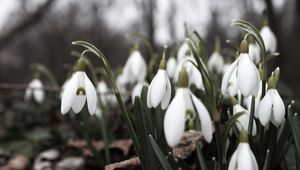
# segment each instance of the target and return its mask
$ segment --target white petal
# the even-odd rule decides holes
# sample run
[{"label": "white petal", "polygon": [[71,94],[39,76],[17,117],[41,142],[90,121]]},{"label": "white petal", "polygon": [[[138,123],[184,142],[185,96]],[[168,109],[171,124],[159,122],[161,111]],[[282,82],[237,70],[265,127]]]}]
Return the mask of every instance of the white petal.
[{"label": "white petal", "polygon": [[[237,170],[252,170],[259,169],[256,166],[258,165],[254,163],[253,158],[251,153],[252,153],[251,149],[248,143],[240,143],[238,147],[237,165]],[[256,163],[256,160],[255,161]]]},{"label": "white petal", "polygon": [[276,52],[277,44],[277,40],[275,35],[270,28],[271,27],[265,26],[261,29],[260,33],[264,42],[266,50],[270,52]]},{"label": "white petal", "polygon": [[147,65],[143,57],[139,51],[133,51],[130,57],[131,59],[129,64],[130,64],[129,68],[131,72],[129,73],[132,73],[128,76],[132,76],[135,80],[133,81],[143,81],[145,79],[147,72]]},{"label": "white petal", "polygon": [[76,95],[73,102],[72,106],[72,110],[76,113],[79,113],[82,109],[83,108],[86,101],[86,95]]},{"label": "white petal", "polygon": [[246,53],[242,53],[239,57],[238,69],[237,72],[238,86],[244,96],[247,97],[250,95],[257,96],[258,93],[260,80],[258,71],[256,67],[252,61],[250,59],[248,54]]},{"label": "white petal", "polygon": [[208,143],[210,143],[212,139],[213,130],[212,129],[212,121],[209,113],[204,105],[197,97],[192,94],[191,96],[194,104],[198,113],[200,122],[201,122],[201,131],[205,139]]},{"label": "white petal", "polygon": [[97,93],[95,89],[95,88],[92,83],[89,79],[85,73],[85,88],[87,100],[87,104],[89,113],[92,115],[96,112],[97,106]]},{"label": "white petal", "polygon": [[273,114],[271,116],[271,120],[273,124],[277,127],[279,127],[283,120],[284,120],[285,114],[285,107],[283,102],[279,94],[276,89],[271,89],[269,90],[270,92],[272,97],[273,107]]},{"label": "white petal", "polygon": [[32,95],[32,88],[31,87],[27,87],[25,91],[25,97],[24,95],[25,101],[29,101],[31,99]]},{"label": "white petal", "polygon": [[252,61],[256,64],[259,62],[261,57],[260,56],[260,50],[257,44],[258,43],[250,43],[249,46],[249,55]]},{"label": "white petal", "polygon": [[258,113],[259,119],[262,125],[265,126],[270,122],[272,110],[272,98],[270,97],[270,93],[268,90],[266,94],[264,97],[261,102],[259,106]]},{"label": "white petal", "polygon": [[189,83],[190,85],[194,84],[198,89],[204,90],[204,86],[201,73],[200,72],[193,64],[191,68],[188,72],[189,74]]},{"label": "white petal", "polygon": [[132,101],[133,105],[134,104],[134,100],[136,96],[139,97],[141,96],[142,89],[144,85],[149,85],[145,82],[138,82],[135,86],[132,91],[132,97],[131,95],[132,99],[131,97]]},{"label": "white petal", "polygon": [[219,52],[214,52],[209,59],[208,64],[208,66],[209,70],[214,71],[216,71],[218,73],[222,73],[224,63],[224,59],[223,58],[220,54]]},{"label": "white petal", "polygon": [[62,96],[61,107],[61,112],[62,114],[66,114],[70,109],[72,105],[76,95],[76,93],[78,86],[78,72],[77,72],[73,74],[69,81],[69,82],[66,86]]},{"label": "white petal", "polygon": [[167,72],[164,70],[158,70],[157,74],[156,74],[151,83],[151,89],[147,92],[150,93],[150,100],[153,107],[156,108],[158,106],[166,92],[167,88]]},{"label": "white petal", "polygon": [[174,57],[170,57],[167,62],[167,69],[168,75],[170,78],[174,78],[175,73],[176,69],[176,59]]},{"label": "white petal", "polygon": [[186,109],[184,105],[184,100],[180,94],[176,93],[175,97],[174,98],[170,104],[166,112],[164,119],[164,131],[167,143],[170,147],[174,147],[174,146],[178,145],[183,135],[185,127],[185,115]]},{"label": "white petal", "polygon": [[148,108],[152,108],[153,106],[151,102],[151,94],[152,84],[151,82],[148,88],[147,97],[147,106]]},{"label": "white petal", "polygon": [[161,102],[161,108],[164,110],[167,108],[171,98],[171,89],[172,91],[171,86],[171,84],[168,77],[167,78],[167,87],[166,92]]},{"label": "white petal", "polygon": [[228,170],[236,170],[237,162],[237,152],[238,154],[237,149],[233,154],[231,158],[228,166]]},{"label": "white petal", "polygon": [[237,95],[237,94],[239,90],[238,91],[237,76],[237,68],[235,68],[230,77],[228,84],[227,91],[230,96],[234,96]]},{"label": "white petal", "polygon": [[186,53],[189,49],[188,45],[185,43],[184,43],[179,47],[177,55],[177,61],[181,61],[185,58],[186,54]]},{"label": "white petal", "polygon": [[230,85],[230,79],[234,71],[237,66],[238,60],[235,60],[227,69],[224,74],[222,81],[221,90],[223,95],[226,95],[228,92],[228,88]]},{"label": "white petal", "polygon": [[102,114],[103,112],[101,108],[99,107],[97,107],[97,109],[95,113],[95,114],[100,120],[102,118]]},{"label": "white petal", "polygon": [[[250,113],[240,105],[238,104],[237,104],[233,106],[233,114],[236,114],[240,112],[244,112],[246,113],[242,115],[238,118],[238,122],[236,124],[239,130],[241,131],[243,127],[247,132],[248,131],[249,125]],[[253,120],[252,135],[255,136],[257,132],[256,124],[255,120]],[[242,127],[241,126],[242,124]]]},{"label": "white petal", "polygon": [[36,102],[40,103],[43,102],[45,95],[45,93],[43,89],[43,85],[41,81],[38,79],[36,79],[32,81],[33,95],[34,98]]}]

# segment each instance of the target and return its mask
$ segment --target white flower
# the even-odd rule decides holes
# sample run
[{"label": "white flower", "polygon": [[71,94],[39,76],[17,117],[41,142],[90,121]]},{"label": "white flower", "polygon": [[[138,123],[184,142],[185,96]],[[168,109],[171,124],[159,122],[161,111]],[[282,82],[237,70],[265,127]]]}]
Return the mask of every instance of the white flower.
[{"label": "white flower", "polygon": [[168,76],[173,79],[174,79],[176,70],[176,64],[177,66],[176,59],[174,57],[170,57],[167,62],[167,68]]},{"label": "white flower", "polygon": [[256,64],[260,62],[259,61],[261,60],[260,52],[260,49],[258,45],[256,44],[258,43],[250,43],[249,46],[249,54],[250,58],[253,62],[254,63]]},{"label": "white flower", "polygon": [[284,119],[285,113],[285,107],[283,102],[279,94],[276,89],[269,89],[264,97],[261,102],[259,106],[258,113],[259,119],[262,125],[264,126],[268,125],[268,124],[270,121],[277,127],[281,124]]},{"label": "white flower", "polygon": [[277,40],[275,35],[272,31],[269,26],[263,26],[260,32],[261,35],[265,45],[266,50],[270,52],[276,52],[277,48]]},{"label": "white flower", "polygon": [[160,103],[162,109],[166,109],[167,108],[170,101],[171,95],[171,85],[168,76],[167,71],[163,69],[159,69],[157,73],[151,82],[149,86],[149,87],[147,95],[147,104],[148,108],[152,108],[152,107],[156,108]]},{"label": "white flower", "polygon": [[62,114],[66,114],[70,109],[72,106],[72,110],[76,113],[79,113],[82,109],[87,99],[87,104],[89,113],[92,115],[96,112],[97,104],[97,96],[96,91],[92,83],[89,79],[84,71],[77,71],[77,72],[73,74],[64,90],[62,97],[61,108],[61,112]]},{"label": "white flower", "polygon": [[45,97],[45,93],[44,91],[42,82],[37,78],[34,79],[29,83],[27,88],[25,92],[25,100],[27,101],[31,99],[33,97],[34,100],[38,103],[42,103]]},{"label": "white flower", "polygon": [[106,105],[108,103],[109,89],[107,86],[107,83],[106,85],[105,81],[102,80],[98,82],[97,87],[97,92],[99,93],[100,99],[103,105]]},{"label": "white flower", "polygon": [[145,85],[148,86],[148,83],[146,82],[138,82],[134,87],[132,91],[131,98],[133,105],[134,103],[135,96],[136,97],[141,97],[141,93],[143,88]]},{"label": "white flower", "polygon": [[222,56],[219,52],[213,52],[213,53],[209,59],[208,62],[208,69],[213,72],[220,73],[222,73],[224,64],[224,60]]},{"label": "white flower", "polygon": [[201,123],[201,129],[205,140],[210,143],[212,139],[212,132],[213,134],[212,125],[212,121],[208,112],[206,108],[203,104],[197,97],[193,95],[191,91],[187,88],[181,87],[177,89],[174,99],[171,102],[166,112],[164,120],[164,131],[168,145],[171,147],[178,145],[184,133],[185,128],[186,116],[186,111],[191,111],[195,113],[195,110],[199,114],[199,118]]},{"label": "white flower", "polygon": [[[258,165],[255,157],[251,150],[251,149],[248,142],[248,137],[243,136],[245,137],[240,137],[240,142],[236,150],[233,154],[229,163],[228,170],[258,170]],[[247,133],[242,131],[241,133]],[[247,139],[244,139],[245,138]]]},{"label": "white flower", "polygon": [[189,48],[187,44],[185,43],[183,43],[179,48],[177,54],[177,61],[179,62],[183,60],[184,58],[185,60],[186,54],[189,50]]},{"label": "white flower", "polygon": [[125,80],[122,81],[125,81],[126,83],[130,83],[132,84],[136,82],[143,81],[145,80],[147,73],[147,65],[143,57],[139,51],[135,50],[136,51],[133,51],[126,62],[126,63],[123,69],[122,75]]},{"label": "white flower", "polygon": [[60,97],[61,100],[62,98],[62,97],[64,90],[67,85],[69,81],[69,78],[67,78],[65,82],[63,84],[61,88]]},{"label": "white flower", "polygon": [[[187,71],[189,76],[189,85],[190,87],[193,83],[198,89],[205,90],[204,87],[204,86],[201,73],[190,61],[192,61],[195,63],[196,63],[195,59],[191,56],[186,56],[186,58],[184,60],[180,61],[176,68],[176,70],[174,80],[175,84],[178,80],[178,76],[180,71],[183,67],[186,68]],[[191,60],[189,61],[187,60]]]},{"label": "white flower", "polygon": [[[255,115],[254,113],[255,118],[258,118],[258,109],[261,101],[262,93],[262,81],[260,81],[260,85],[257,97],[255,97]],[[251,108],[251,100],[252,96],[247,97],[249,98],[244,98],[244,102],[243,104],[247,106],[249,112]],[[268,84],[266,82],[265,89],[269,88],[268,87]]]},{"label": "white flower", "polygon": [[[237,127],[239,130],[240,132],[243,128],[244,129],[248,131],[249,121],[250,117],[250,113],[239,104],[235,104],[233,107],[233,113],[234,115],[241,112],[245,112],[244,114],[240,116],[237,120],[239,121],[236,123]],[[256,125],[255,120],[253,120],[252,135],[255,136],[257,132],[257,129]]]},{"label": "white flower", "polygon": [[[260,80],[259,72],[258,71],[255,65],[251,60],[249,54],[245,52],[241,52],[241,53],[238,58],[232,63],[226,71],[223,77],[221,89],[222,90],[222,94],[224,95],[228,94],[230,89],[228,88],[232,87],[232,82],[235,82],[234,77],[236,78],[237,84],[238,89],[240,90],[243,96],[247,97],[251,95],[256,96],[257,96],[259,88]],[[233,88],[233,93],[237,92],[235,88]]]}]

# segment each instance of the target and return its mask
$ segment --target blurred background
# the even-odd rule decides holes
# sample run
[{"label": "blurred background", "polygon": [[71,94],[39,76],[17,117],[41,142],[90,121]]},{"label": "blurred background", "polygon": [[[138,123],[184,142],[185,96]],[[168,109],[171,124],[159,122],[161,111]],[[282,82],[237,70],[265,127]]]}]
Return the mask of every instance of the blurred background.
[{"label": "blurred background", "polygon": [[[227,52],[231,47],[225,40],[241,41],[242,33],[236,28],[230,25],[233,19],[242,19],[248,21],[260,29],[262,21],[262,13],[266,9],[271,28],[276,35],[278,42],[278,51],[280,55],[272,60],[269,65],[269,73],[278,66],[281,68],[281,82],[278,89],[287,103],[292,99],[299,99],[300,95],[299,65],[300,61],[300,0],[294,0],[140,0],[0,0],[0,155],[0,166],[7,163],[7,150],[15,154],[23,153],[15,158],[26,160],[24,166],[29,167],[30,162],[34,167],[40,165],[41,151],[54,148],[64,154],[62,157],[87,154],[85,149],[81,143],[74,143],[73,139],[82,139],[87,131],[94,140],[100,140],[103,135],[102,128],[98,118],[92,117],[90,126],[82,133],[80,129],[82,123],[79,116],[71,113],[64,116],[60,115],[60,102],[58,89],[47,89],[47,98],[42,103],[24,102],[24,90],[35,74],[30,64],[40,63],[47,67],[61,86],[67,77],[68,71],[65,66],[66,63],[73,64],[75,60],[71,53],[72,49],[81,52],[82,49],[71,45],[71,41],[84,40],[97,46],[106,56],[114,69],[123,67],[128,56],[131,46],[138,41],[130,36],[133,33],[138,33],[148,38],[156,53],[161,54],[162,47],[165,43],[173,48],[183,43],[185,33],[184,22],[189,32],[196,30],[205,40],[209,55],[213,52],[216,37],[220,37],[222,48],[222,53],[225,58],[231,58],[233,54]],[[127,141],[128,135],[117,106],[108,109],[107,128],[108,137],[110,141],[126,139],[118,144],[119,148],[110,148],[113,162],[124,160],[133,155],[132,144]],[[146,46],[142,45],[141,49],[145,59],[149,60],[150,56]],[[95,67],[100,66],[100,62],[94,57],[89,57]],[[50,87],[50,81],[43,77],[46,88]],[[90,153],[84,159],[90,162]],[[104,155],[102,150],[100,156],[104,161]],[[103,143],[100,144],[99,150],[103,149]],[[130,106],[131,102],[126,103]]]},{"label": "blurred background", "polygon": [[300,84],[298,67],[299,63],[300,31],[300,1],[294,0],[199,0],[167,0],[92,0],[0,0],[0,83],[28,83],[34,74],[30,70],[30,64],[38,62],[42,63],[52,71],[61,84],[66,77],[66,71],[61,67],[65,63],[73,63],[74,59],[69,52],[75,48],[70,43],[75,40],[84,40],[94,44],[105,53],[113,67],[122,67],[128,56],[129,48],[135,42],[127,36],[131,33],[140,33],[148,38],[156,50],[160,50],[163,44],[182,43],[184,36],[184,27],[182,23],[186,22],[189,31],[197,30],[205,40],[211,54],[215,36],[221,37],[222,46],[226,47],[226,39],[237,39],[241,36],[237,28],[230,26],[230,22],[234,19],[243,19],[249,21],[259,28],[261,27],[262,11],[267,8],[271,27],[278,39],[278,50],[281,55],[272,61],[270,69],[280,66],[282,72],[281,78],[293,91],[296,97],[300,96]]}]

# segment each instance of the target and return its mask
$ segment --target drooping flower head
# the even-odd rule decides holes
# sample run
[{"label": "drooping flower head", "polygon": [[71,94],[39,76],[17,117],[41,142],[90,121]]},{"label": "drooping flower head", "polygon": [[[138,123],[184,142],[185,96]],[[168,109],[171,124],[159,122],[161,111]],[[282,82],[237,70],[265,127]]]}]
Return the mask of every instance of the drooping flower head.
[{"label": "drooping flower head", "polygon": [[244,130],[243,129],[240,133],[240,142],[236,150],[233,154],[230,161],[228,166],[228,170],[258,170],[258,165],[255,157],[249,145],[249,141],[247,132]]},{"label": "drooping flower head", "polygon": [[171,95],[171,86],[166,68],[167,66],[165,56],[167,46],[164,47],[163,57],[160,63],[158,72],[157,73],[151,82],[149,86],[148,92],[147,95],[147,104],[148,108],[152,108],[152,107],[156,108],[160,103],[162,109],[166,109],[167,108],[170,101]]},{"label": "drooping flower head", "polygon": [[269,52],[276,52],[277,48],[277,39],[275,35],[269,26],[268,20],[267,17],[264,17],[263,23],[263,27],[261,28],[260,33],[265,45],[266,50]]},{"label": "drooping flower head", "polygon": [[271,77],[269,78],[268,83],[268,90],[262,100],[259,106],[258,111],[259,120],[263,126],[267,126],[269,124],[270,120],[274,126],[279,127],[282,122],[283,122],[285,115],[285,108],[284,103],[276,89],[279,78],[279,68],[276,68]]},{"label": "drooping flower head", "polygon": [[126,62],[122,72],[123,80],[126,84],[128,83],[135,84],[133,83],[144,81],[146,77],[147,73],[147,65],[143,57],[139,51],[138,48],[138,46],[135,46]]},{"label": "drooping flower head", "polygon": [[216,73],[221,74],[223,70],[224,65],[224,61],[223,57],[220,52],[221,52],[221,46],[220,39],[218,38],[216,38],[215,45],[215,49],[211,56],[210,57],[208,61],[208,69],[213,72]]},{"label": "drooping flower head", "polygon": [[33,80],[29,83],[27,89],[26,87],[25,96],[25,100],[28,101],[33,98],[37,103],[41,103],[43,102],[45,97],[45,93],[43,88],[44,88],[42,83],[38,76],[41,75],[37,72],[35,75]]},{"label": "drooping flower head", "polygon": [[168,76],[172,79],[174,79],[175,75],[177,62],[175,58],[176,57],[171,56],[171,58],[170,56],[167,62],[167,70]]},{"label": "drooping flower head", "polygon": [[[251,95],[253,96],[257,96],[259,88],[260,80],[259,72],[258,71],[254,63],[252,62],[248,53],[248,44],[247,40],[243,40],[241,43],[240,48],[240,54],[238,58],[232,63],[226,71],[223,77],[221,89],[223,95],[230,93],[230,88],[232,88],[234,94],[235,93],[236,93],[239,88],[243,96],[247,97]],[[237,81],[236,86],[232,86],[234,81]],[[238,88],[237,90],[236,87]]]},{"label": "drooping flower head", "polygon": [[205,140],[210,143],[212,139],[212,132],[213,134],[212,125],[212,121],[210,116],[206,108],[202,102],[192,93],[188,87],[189,83],[189,79],[187,71],[184,69],[182,69],[179,74],[178,83],[178,88],[174,98],[171,102],[166,112],[164,120],[164,131],[167,143],[171,147],[178,145],[184,133],[185,129],[185,124],[188,117],[197,117],[195,116],[188,116],[191,114],[193,115],[198,114],[201,126],[201,130]]},{"label": "drooping flower head", "polygon": [[96,112],[97,104],[97,94],[94,86],[90,80],[89,79],[85,72],[85,62],[83,58],[78,59],[77,67],[77,71],[73,74],[65,88],[65,89],[62,96],[61,108],[61,112],[62,114],[66,114],[71,108],[75,113],[79,113],[82,109],[87,100],[87,105],[89,113],[92,115]]}]

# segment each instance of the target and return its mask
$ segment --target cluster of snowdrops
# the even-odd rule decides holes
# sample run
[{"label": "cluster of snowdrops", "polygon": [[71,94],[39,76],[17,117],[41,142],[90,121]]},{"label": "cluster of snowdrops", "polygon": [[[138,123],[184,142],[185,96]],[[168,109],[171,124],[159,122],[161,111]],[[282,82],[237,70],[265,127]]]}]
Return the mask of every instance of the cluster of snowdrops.
[{"label": "cluster of snowdrops", "polygon": [[[132,50],[121,73],[115,76],[112,72],[106,57],[98,48],[84,41],[76,41],[72,43],[86,48],[74,66],[75,70],[62,86],[61,99],[61,113],[66,115],[71,109],[78,114],[86,104],[89,113],[101,117],[103,113],[103,105],[107,107],[114,104],[118,104],[134,144],[135,150],[141,161],[141,166],[145,169],[162,169],[193,168],[180,157],[175,157],[172,153],[172,148],[179,144],[185,132],[190,131],[195,131],[202,135],[200,140],[195,141],[198,161],[198,166],[202,169],[210,169],[212,161],[214,167],[218,169],[241,170],[272,169],[284,158],[287,148],[292,142],[299,150],[297,134],[294,130],[297,125],[297,114],[293,113],[292,103],[287,108],[277,90],[280,72],[278,67],[272,73],[268,73],[267,62],[278,54],[276,50],[276,37],[266,22],[259,32],[253,25],[241,20],[232,23],[243,31],[243,39],[236,45],[232,45],[236,51],[236,55],[232,56],[233,61],[224,60],[219,43],[209,58],[206,51],[204,42],[197,32],[185,34],[185,40],[175,53],[167,56],[167,46],[165,46],[156,68],[156,73],[148,84],[146,78],[148,73],[147,64],[137,45]],[[85,72],[86,66],[86,61],[84,57],[86,53],[92,53],[98,57],[108,77],[110,89],[104,80],[99,81],[96,88]],[[29,99],[32,94],[37,103],[44,99],[43,85],[37,76],[29,85],[25,97]],[[128,85],[132,87],[131,94],[133,109],[129,111],[124,102],[122,94],[126,92]],[[207,145],[214,145],[215,148],[212,159],[206,157],[201,149]],[[107,95],[111,90],[115,96]],[[299,155],[295,155],[299,162]],[[234,151],[229,150],[233,147]]]}]

